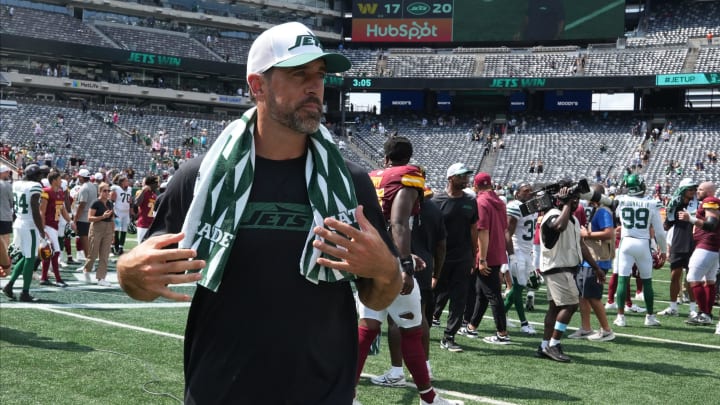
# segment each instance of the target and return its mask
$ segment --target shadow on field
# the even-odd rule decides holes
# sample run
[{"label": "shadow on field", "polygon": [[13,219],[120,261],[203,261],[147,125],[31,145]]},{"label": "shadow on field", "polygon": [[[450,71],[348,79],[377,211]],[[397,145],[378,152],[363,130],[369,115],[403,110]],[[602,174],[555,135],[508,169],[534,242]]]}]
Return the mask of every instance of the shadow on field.
[{"label": "shadow on field", "polygon": [[73,342],[62,342],[53,340],[49,337],[41,336],[33,332],[20,331],[13,329],[4,327],[0,327],[0,340],[3,344],[3,349],[14,347],[18,348],[27,347],[49,350],[59,350],[73,352],[90,352],[95,351],[95,348],[78,344]]}]

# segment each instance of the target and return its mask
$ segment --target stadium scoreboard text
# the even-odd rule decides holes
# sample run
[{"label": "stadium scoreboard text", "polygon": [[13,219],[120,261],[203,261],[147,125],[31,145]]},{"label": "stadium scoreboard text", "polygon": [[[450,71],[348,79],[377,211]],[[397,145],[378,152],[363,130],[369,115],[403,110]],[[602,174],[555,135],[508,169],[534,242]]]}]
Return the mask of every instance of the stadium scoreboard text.
[{"label": "stadium scoreboard text", "polygon": [[625,0],[586,0],[579,2],[575,0],[442,0],[438,1],[398,0],[354,0],[352,14],[352,40],[356,42],[434,42],[438,43],[459,42],[524,41],[544,41],[578,39],[615,38],[622,35],[624,28]]}]

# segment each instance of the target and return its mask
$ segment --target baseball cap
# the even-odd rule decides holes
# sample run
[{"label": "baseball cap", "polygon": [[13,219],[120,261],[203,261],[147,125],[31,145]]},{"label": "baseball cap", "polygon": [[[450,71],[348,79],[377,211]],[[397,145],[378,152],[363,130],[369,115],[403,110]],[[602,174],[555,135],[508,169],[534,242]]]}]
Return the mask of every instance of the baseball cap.
[{"label": "baseball cap", "polygon": [[693,187],[698,187],[698,182],[697,182],[690,178],[685,178],[681,180],[678,186],[679,188],[686,187],[686,188]]},{"label": "baseball cap", "polygon": [[96,173],[95,173],[94,177],[96,181],[102,181],[104,179],[104,175],[102,173],[98,172]]},{"label": "baseball cap", "polygon": [[472,173],[472,169],[471,171],[465,164],[461,163],[455,163],[448,168],[446,177],[449,178],[454,176],[467,174]]},{"label": "baseball cap", "polygon": [[278,25],[267,30],[255,39],[249,51],[247,65],[247,76],[253,73],[262,73],[273,67],[293,67],[306,64],[319,58],[323,58],[326,62],[327,73],[338,73],[350,69],[351,63],[346,57],[340,54],[325,52],[318,38],[309,28],[298,22],[290,22]]},{"label": "baseball cap", "polygon": [[475,187],[492,185],[492,183],[491,178],[489,174],[485,172],[480,172],[474,178],[474,180],[473,184]]},{"label": "baseball cap", "polygon": [[89,178],[91,177],[89,170],[85,169],[80,169],[77,175],[78,177]]},{"label": "baseball cap", "polygon": [[10,168],[7,166],[3,164],[4,165],[0,165],[0,173],[2,173],[10,171]]}]

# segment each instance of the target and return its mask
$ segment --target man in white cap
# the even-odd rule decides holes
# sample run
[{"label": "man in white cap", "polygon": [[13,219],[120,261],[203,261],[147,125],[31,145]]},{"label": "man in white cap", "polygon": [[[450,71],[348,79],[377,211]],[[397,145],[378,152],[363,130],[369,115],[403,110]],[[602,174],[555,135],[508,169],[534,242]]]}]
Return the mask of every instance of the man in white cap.
[{"label": "man in white cap", "polygon": [[[76,247],[76,261],[84,264],[85,258],[85,251],[89,249],[89,235],[90,223],[88,217],[89,208],[91,203],[98,198],[97,186],[90,181],[91,177],[91,173],[86,169],[80,169],[77,176],[80,187],[76,200],[76,208],[73,219],[76,227],[78,238],[78,243]],[[84,273],[85,281],[89,283],[91,281],[89,273]]]},{"label": "man in white cap", "polygon": [[[684,178],[680,182],[667,205],[664,227],[668,232],[669,258],[671,272],[670,287],[670,306],[657,314],[667,316],[679,316],[678,301],[682,287],[683,269],[688,268],[690,258],[695,248],[695,243],[693,237],[693,225],[687,219],[695,216],[699,206],[697,195],[698,182],[690,178]],[[691,302],[690,318],[695,317],[694,311],[695,303]]]},{"label": "man in white cap", "polygon": [[[358,350],[357,315],[350,280],[355,280],[360,300],[375,311],[386,307],[397,297],[402,285],[400,264],[389,237],[372,183],[363,168],[343,160],[329,132],[321,124],[325,74],[346,71],[351,63],[342,55],[324,52],[317,37],[304,25],[294,22],[275,26],[258,36],[248,54],[247,79],[251,95],[258,105],[227,126],[203,158],[187,160],[179,169],[157,203],[155,219],[144,242],[118,259],[118,278],[123,289],[133,298],[148,301],[161,297],[188,302],[191,296],[171,290],[167,285],[199,281],[188,316],[185,340],[185,403],[276,403],[351,404],[354,396]],[[276,333],[278,318],[294,336]],[[257,371],[273,365],[273,379]],[[243,321],[238,323],[238,311],[243,311]]]},{"label": "man in white cap", "polygon": [[463,191],[469,182],[472,172],[464,163],[455,163],[449,167],[446,173],[447,183],[444,191],[436,193],[433,200],[441,209],[447,232],[446,247],[446,254],[442,272],[439,279],[434,279],[436,299],[433,323],[439,327],[439,319],[448,301],[450,305],[447,324],[440,344],[442,349],[452,352],[463,352],[462,348],[455,343],[455,335],[463,325],[463,319],[474,260],[478,251],[478,231],[476,225],[478,219],[478,209],[474,197]]}]

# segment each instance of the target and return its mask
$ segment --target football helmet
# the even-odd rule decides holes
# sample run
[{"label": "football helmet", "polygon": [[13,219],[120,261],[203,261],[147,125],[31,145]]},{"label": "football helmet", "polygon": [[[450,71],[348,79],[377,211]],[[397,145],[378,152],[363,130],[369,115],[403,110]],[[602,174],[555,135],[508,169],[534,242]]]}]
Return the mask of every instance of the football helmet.
[{"label": "football helmet", "polygon": [[662,256],[660,252],[661,251],[655,250],[652,251],[653,267],[655,269],[660,269],[664,266],[665,262],[665,260]]},{"label": "football helmet", "polygon": [[71,223],[66,223],[64,231],[64,237],[67,237],[72,238],[76,237],[76,233],[75,232],[72,228]]},{"label": "football helmet", "polygon": [[54,253],[53,248],[51,243],[48,239],[44,239],[41,243],[38,249],[38,253],[39,257],[43,260],[46,260],[51,259]]},{"label": "football helmet", "polygon": [[643,196],[646,190],[646,186],[643,178],[638,174],[632,174],[627,177],[626,182],[627,194],[633,196]]},{"label": "football helmet", "polygon": [[22,259],[22,251],[18,248],[12,243],[11,243],[8,248],[8,256],[10,257],[12,262],[15,263]]}]

